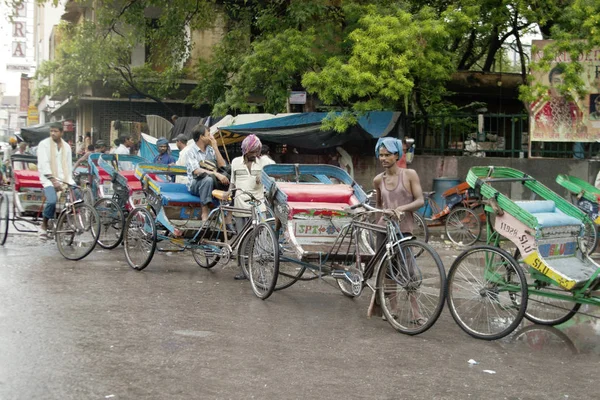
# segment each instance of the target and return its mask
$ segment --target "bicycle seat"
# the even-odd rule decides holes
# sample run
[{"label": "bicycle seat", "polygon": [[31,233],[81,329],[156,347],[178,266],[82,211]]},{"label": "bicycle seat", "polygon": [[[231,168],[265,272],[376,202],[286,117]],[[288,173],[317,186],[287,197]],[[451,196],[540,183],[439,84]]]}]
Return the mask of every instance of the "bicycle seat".
[{"label": "bicycle seat", "polygon": [[432,192],[423,192],[424,197],[427,198],[432,196],[437,192],[433,191],[430,191]]}]

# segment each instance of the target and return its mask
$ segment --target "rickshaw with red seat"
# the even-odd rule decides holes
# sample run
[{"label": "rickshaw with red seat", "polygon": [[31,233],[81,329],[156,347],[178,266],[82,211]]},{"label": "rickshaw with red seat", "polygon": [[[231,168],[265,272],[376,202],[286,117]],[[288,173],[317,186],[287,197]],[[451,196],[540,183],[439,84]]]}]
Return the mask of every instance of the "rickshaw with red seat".
[{"label": "rickshaw with red seat", "polygon": [[[368,205],[368,198],[360,186],[342,169],[329,165],[274,164],[265,166],[262,175],[267,201],[274,214],[276,239],[272,241],[253,236],[252,243],[244,247],[248,260],[248,272],[254,294],[264,299],[276,289],[288,287],[298,281],[319,279],[338,288],[346,297],[358,297],[366,286],[373,291],[372,303],[380,306],[384,317],[397,331],[411,335],[422,333],[434,324],[442,311],[446,290],[444,267],[438,255],[430,246],[411,237],[403,237],[398,224],[402,216],[390,211],[378,210]],[[377,224],[369,222],[375,212],[379,220]],[[374,234],[376,241],[371,240]]]},{"label": "rickshaw with red seat", "polygon": [[[10,198],[6,192],[0,192],[0,245],[4,245],[8,236],[9,222],[17,232],[37,232],[43,220],[42,214],[46,200],[44,195],[43,188],[37,168],[37,156],[17,154],[10,157],[13,165],[12,196],[12,212],[11,214]],[[65,183],[56,205],[56,217],[49,226],[48,234],[55,239],[60,253],[66,258],[72,260],[82,259],[92,252],[96,244],[100,227],[100,219],[95,209],[76,198],[75,190],[77,186]],[[26,169],[15,168],[15,163],[26,167]]]}]

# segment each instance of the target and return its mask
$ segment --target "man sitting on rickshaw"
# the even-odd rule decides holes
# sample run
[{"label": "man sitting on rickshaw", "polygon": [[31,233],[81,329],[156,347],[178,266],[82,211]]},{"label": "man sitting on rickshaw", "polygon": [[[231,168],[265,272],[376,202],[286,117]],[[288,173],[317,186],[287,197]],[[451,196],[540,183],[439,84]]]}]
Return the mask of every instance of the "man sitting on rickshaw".
[{"label": "man sitting on rickshaw", "polygon": [[192,129],[192,137],[194,142],[187,154],[187,159],[186,163],[188,179],[187,187],[191,194],[199,197],[202,205],[202,220],[207,221],[209,213],[209,207],[215,201],[212,196],[212,192],[214,188],[216,180],[223,185],[229,185],[229,179],[225,175],[218,172],[217,168],[226,166],[226,162],[218,150],[218,146],[215,138],[203,124],[199,124]]}]

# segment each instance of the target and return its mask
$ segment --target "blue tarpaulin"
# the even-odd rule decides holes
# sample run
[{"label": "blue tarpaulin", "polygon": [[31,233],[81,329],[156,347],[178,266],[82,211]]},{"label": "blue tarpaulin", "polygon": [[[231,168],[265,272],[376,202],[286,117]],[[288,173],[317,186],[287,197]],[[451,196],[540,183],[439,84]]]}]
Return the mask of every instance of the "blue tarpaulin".
[{"label": "blue tarpaulin", "polygon": [[276,143],[286,144],[301,148],[323,148],[341,145],[350,141],[378,138],[389,134],[397,124],[400,112],[381,111],[367,113],[359,118],[358,125],[352,127],[342,133],[321,130],[322,121],[330,114],[315,112],[297,114],[245,124],[220,128],[221,132],[228,137],[241,136],[246,136],[250,134],[255,134],[263,140]]}]

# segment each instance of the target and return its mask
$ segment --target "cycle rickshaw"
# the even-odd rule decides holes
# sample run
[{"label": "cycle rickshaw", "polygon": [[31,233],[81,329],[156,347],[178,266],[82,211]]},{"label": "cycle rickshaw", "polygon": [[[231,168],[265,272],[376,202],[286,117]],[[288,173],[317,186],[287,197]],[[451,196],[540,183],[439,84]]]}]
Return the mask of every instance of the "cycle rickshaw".
[{"label": "cycle rickshaw", "polygon": [[[251,195],[249,202],[253,207],[249,210],[238,209],[229,205],[229,193],[217,190],[213,191],[213,196],[221,201],[221,205],[212,209],[206,221],[201,220],[202,206],[198,197],[190,194],[185,184],[168,182],[160,176],[188,174],[185,166],[169,166],[161,164],[139,163],[136,168],[135,173],[143,185],[147,200],[146,206],[137,206],[131,210],[125,223],[124,236],[124,244],[127,261],[133,269],[142,270],[150,263],[159,243],[164,242],[171,246],[168,251],[189,249],[198,265],[203,268],[212,268],[219,262],[226,264],[233,257],[237,257],[242,263],[249,258],[240,255],[251,237],[269,235],[273,229],[267,224],[263,212],[259,211],[260,202]],[[226,215],[234,211],[252,217],[241,232],[234,232],[228,229]]]},{"label": "cycle rickshaw", "polygon": [[[481,235],[482,219],[480,213],[475,212],[481,205],[480,198],[466,181],[445,191],[442,195],[446,204],[443,209],[437,204],[433,198],[434,192],[424,192],[425,205],[422,209],[425,222],[425,237],[429,238],[428,226],[444,225],[446,235],[450,241],[456,245],[465,246],[469,246],[477,242]],[[428,211],[432,214],[428,217],[425,216]]]},{"label": "cycle rickshaw", "polygon": [[[10,160],[13,165],[12,196],[12,213],[9,194],[5,192],[0,192],[0,245],[4,244],[8,235],[9,222],[17,232],[37,232],[42,222],[42,213],[45,201],[42,184],[36,166],[38,157],[30,155],[13,155]],[[92,252],[96,244],[100,227],[100,219],[94,208],[86,204],[81,200],[77,200],[74,191],[77,187],[65,184],[65,190],[60,194],[56,209],[56,218],[48,230],[48,234],[53,236],[56,241],[58,249],[63,257],[72,260],[82,259]],[[15,162],[27,167],[24,169],[14,169]]]},{"label": "cycle rickshaw", "polygon": [[[316,278],[333,280],[342,293],[349,297],[358,297],[366,286],[372,289],[386,319],[398,331],[408,334],[422,333],[431,327],[439,316],[443,307],[446,291],[445,271],[439,256],[430,246],[411,237],[403,237],[395,220],[384,216],[385,225],[368,223],[371,212],[379,211],[366,204],[367,196],[344,170],[330,165],[301,165],[281,164],[264,166],[262,177],[268,202],[276,218],[275,229],[278,238],[268,241],[256,241],[247,247],[249,276],[254,293],[261,298],[267,298],[276,287],[279,279],[286,279],[281,288],[291,286],[295,281]],[[371,234],[381,237],[377,246],[372,246]],[[263,266],[271,262],[278,273]],[[312,272],[312,277],[307,278],[305,272]]]},{"label": "cycle rickshaw", "polygon": [[[492,340],[506,336],[516,328],[524,317],[537,324],[550,325],[561,324],[573,317],[583,304],[600,306],[600,298],[596,292],[600,283],[600,267],[588,255],[588,243],[583,226],[591,222],[587,214],[530,176],[518,170],[506,167],[472,167],[467,176],[468,184],[481,194],[487,214],[488,244],[471,247],[460,254],[448,272],[448,305],[453,318],[464,331],[477,338]],[[521,184],[541,199],[530,201],[513,201],[498,189],[514,183]],[[502,238],[508,239],[518,249],[513,256],[497,246]]]},{"label": "cycle rickshaw", "polygon": [[122,241],[125,218],[133,208],[146,205],[146,197],[140,181],[135,175],[135,167],[139,162],[148,162],[139,156],[129,155],[103,154],[92,154],[89,161],[90,167],[93,171],[94,180],[92,193],[94,207],[99,213],[101,220],[101,230],[99,238],[100,246],[107,249],[112,249],[118,246]]},{"label": "cycle rickshaw", "polygon": [[597,226],[600,225],[600,213],[599,209],[600,203],[600,190],[584,180],[570,175],[561,174],[556,177],[556,182],[569,191],[572,203],[578,207],[588,215],[593,224],[586,220],[585,229],[585,235],[588,242],[587,248],[590,255],[596,248],[598,243]]}]

